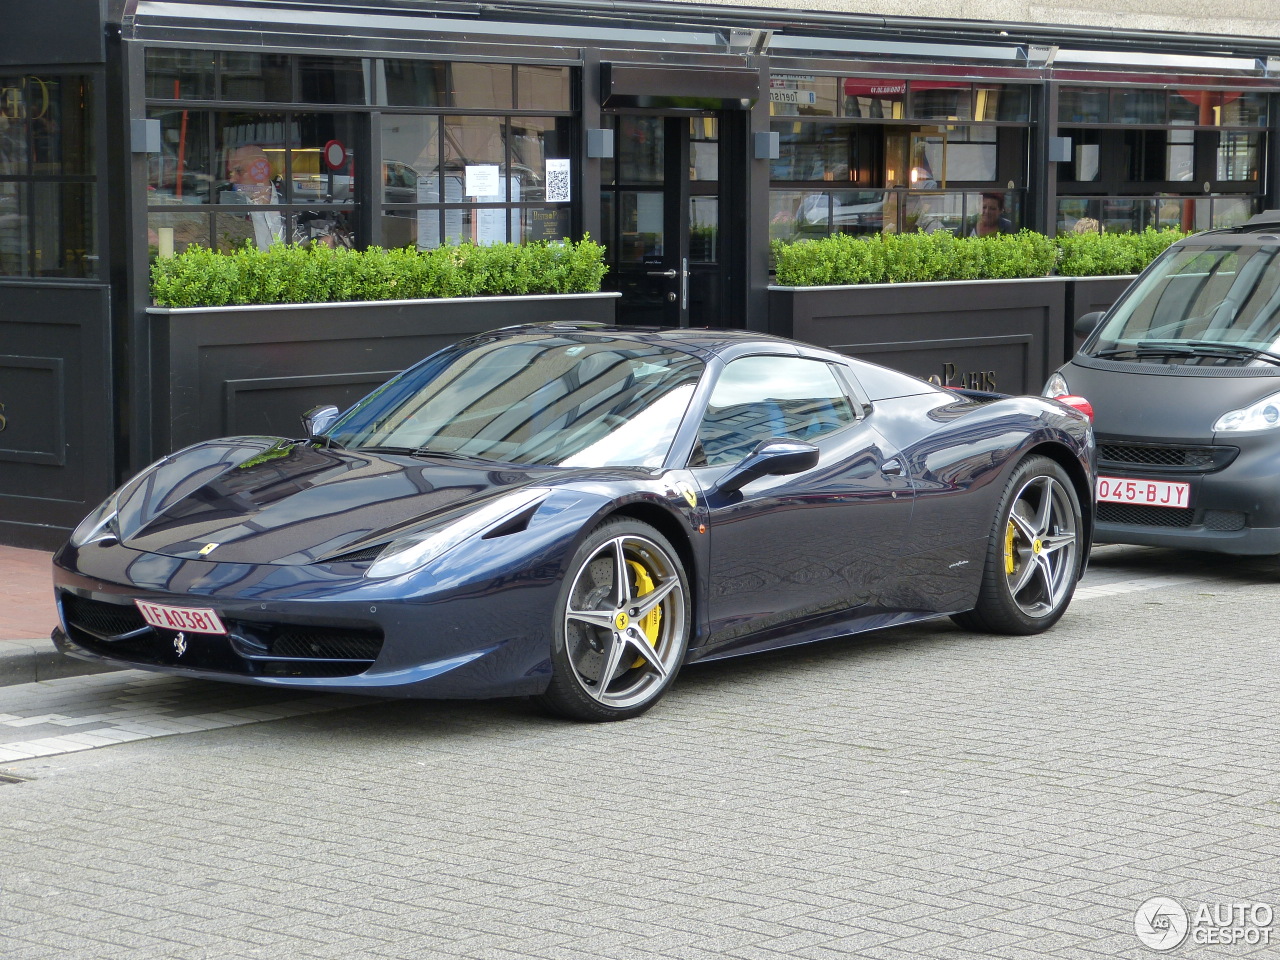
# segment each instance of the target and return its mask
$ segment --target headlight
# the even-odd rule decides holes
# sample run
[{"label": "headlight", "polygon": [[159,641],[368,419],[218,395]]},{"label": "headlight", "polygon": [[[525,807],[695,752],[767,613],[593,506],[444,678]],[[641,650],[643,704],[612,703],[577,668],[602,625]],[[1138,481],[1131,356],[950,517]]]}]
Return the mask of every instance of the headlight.
[{"label": "headlight", "polygon": [[403,537],[389,544],[364,574],[369,578],[383,578],[397,576],[419,568],[436,559],[466,540],[492,529],[548,496],[551,491],[547,488],[528,488],[501,497],[470,512],[449,524]]},{"label": "headlight", "polygon": [[78,548],[94,542],[110,538],[119,539],[116,524],[118,508],[118,491],[115,491],[84,519],[71,534],[70,541],[71,545]]},{"label": "headlight", "polygon": [[1225,414],[1214,423],[1213,428],[1215,432],[1264,430],[1280,427],[1280,393],[1275,393],[1261,400],[1248,407],[1231,411]]},{"label": "headlight", "polygon": [[1072,393],[1064,377],[1059,373],[1055,372],[1047,380],[1042,390],[1042,396],[1048,398],[1057,398]]}]

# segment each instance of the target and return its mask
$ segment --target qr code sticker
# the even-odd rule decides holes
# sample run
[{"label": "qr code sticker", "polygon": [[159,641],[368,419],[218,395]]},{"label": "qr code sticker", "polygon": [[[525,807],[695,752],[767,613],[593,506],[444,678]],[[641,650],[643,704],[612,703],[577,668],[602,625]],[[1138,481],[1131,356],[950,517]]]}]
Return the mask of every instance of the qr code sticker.
[{"label": "qr code sticker", "polygon": [[546,164],[546,188],[545,199],[550,202],[566,202],[571,200],[570,169],[570,161],[566,159],[547,159]]}]

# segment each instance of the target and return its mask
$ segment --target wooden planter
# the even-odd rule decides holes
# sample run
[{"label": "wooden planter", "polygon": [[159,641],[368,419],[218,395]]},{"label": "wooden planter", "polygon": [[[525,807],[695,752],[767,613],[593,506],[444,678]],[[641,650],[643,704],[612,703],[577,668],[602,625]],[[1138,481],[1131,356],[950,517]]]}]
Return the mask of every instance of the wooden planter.
[{"label": "wooden planter", "polygon": [[301,412],[320,403],[332,403],[343,409],[395,374],[430,353],[470,335],[523,322],[570,321],[614,322],[617,293],[598,293],[350,303],[149,309],[153,380],[153,448],[157,455],[209,438],[242,434],[297,435]]}]

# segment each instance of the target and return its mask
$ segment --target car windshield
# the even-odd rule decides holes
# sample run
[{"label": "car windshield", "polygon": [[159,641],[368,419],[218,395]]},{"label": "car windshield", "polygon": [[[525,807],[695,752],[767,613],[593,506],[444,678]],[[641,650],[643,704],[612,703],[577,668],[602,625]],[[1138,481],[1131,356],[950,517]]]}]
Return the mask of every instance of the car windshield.
[{"label": "car windshield", "polygon": [[396,378],[354,407],[329,431],[330,438],[348,448],[380,448],[418,455],[453,456],[508,463],[589,467],[622,466],[658,467],[663,463],[705,365],[698,359],[682,352],[606,336],[566,334],[562,336],[512,335],[458,344]]},{"label": "car windshield", "polygon": [[1118,307],[1086,351],[1089,355],[1108,359],[1205,365],[1274,365],[1280,362],[1280,245],[1207,245],[1191,244],[1171,249]]}]

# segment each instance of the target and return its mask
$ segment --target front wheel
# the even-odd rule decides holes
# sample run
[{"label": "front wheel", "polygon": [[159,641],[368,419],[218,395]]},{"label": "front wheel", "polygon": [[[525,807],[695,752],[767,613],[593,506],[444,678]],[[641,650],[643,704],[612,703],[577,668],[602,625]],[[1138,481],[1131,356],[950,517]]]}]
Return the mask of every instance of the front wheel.
[{"label": "front wheel", "polygon": [[1034,634],[1049,629],[1066,611],[1078,580],[1083,523],[1080,502],[1070,478],[1059,464],[1043,456],[1032,456],[1023,461],[1013,473],[995,516],[976,609],[951,617],[957,624],[968,629],[1008,634]]},{"label": "front wheel", "polygon": [[571,560],[556,608],[552,652],[553,678],[539,702],[554,713],[577,719],[596,721],[620,720],[636,716],[651,708],[672,684],[684,659],[690,634],[691,604],[687,576],[675,550],[657,530],[637,521],[618,519],[604,522],[591,532]]}]

